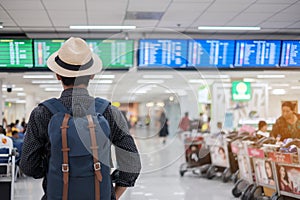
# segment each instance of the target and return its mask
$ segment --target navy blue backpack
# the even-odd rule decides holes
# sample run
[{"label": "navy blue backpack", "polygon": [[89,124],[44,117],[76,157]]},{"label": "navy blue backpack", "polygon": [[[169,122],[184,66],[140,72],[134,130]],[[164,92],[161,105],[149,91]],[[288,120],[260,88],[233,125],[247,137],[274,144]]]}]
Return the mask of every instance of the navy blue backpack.
[{"label": "navy blue backpack", "polygon": [[108,122],[103,115],[110,102],[99,98],[95,98],[95,105],[88,109],[85,116],[77,117],[72,116],[72,112],[68,111],[66,107],[58,100],[54,98],[46,101],[41,104],[47,107],[53,114],[48,126],[48,133],[51,145],[51,153],[49,161],[49,166],[47,176],[47,200],[111,200],[111,194],[110,161],[110,130]]}]

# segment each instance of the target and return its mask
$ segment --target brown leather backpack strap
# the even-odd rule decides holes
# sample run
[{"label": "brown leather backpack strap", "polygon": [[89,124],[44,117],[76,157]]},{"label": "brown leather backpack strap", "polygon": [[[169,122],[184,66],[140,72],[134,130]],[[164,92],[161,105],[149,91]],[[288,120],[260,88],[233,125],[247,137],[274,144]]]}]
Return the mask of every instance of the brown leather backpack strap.
[{"label": "brown leather backpack strap", "polygon": [[92,151],[94,163],[95,182],[95,200],[100,200],[100,182],[102,182],[102,175],[100,169],[101,171],[101,163],[99,162],[98,153],[98,146],[96,141],[95,126],[93,119],[91,115],[87,115],[88,123],[89,123],[88,127],[90,132],[91,141],[91,145],[93,146],[90,147]]},{"label": "brown leather backpack strap", "polygon": [[66,200],[68,199],[68,190],[69,172],[68,154],[68,152],[71,150],[68,148],[67,141],[67,128],[69,128],[68,123],[70,116],[69,114],[65,114],[62,124],[61,128],[62,138],[62,143],[63,161],[62,167],[63,177],[63,198],[61,199]]}]

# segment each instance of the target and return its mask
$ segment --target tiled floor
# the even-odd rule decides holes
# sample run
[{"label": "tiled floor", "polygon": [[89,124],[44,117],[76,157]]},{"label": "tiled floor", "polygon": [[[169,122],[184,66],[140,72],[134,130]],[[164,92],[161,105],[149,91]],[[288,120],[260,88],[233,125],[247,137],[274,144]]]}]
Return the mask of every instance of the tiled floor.
[{"label": "tiled floor", "polygon": [[[208,199],[215,200],[229,200],[234,199],[230,193],[234,183],[222,183],[221,179],[209,180],[190,173],[186,173],[183,178],[179,176],[179,165],[184,162],[184,146],[181,140],[175,136],[169,136],[166,144],[162,144],[159,137],[155,136],[155,131],[148,130],[144,128],[138,128],[137,130],[132,131],[141,154],[142,162],[142,172],[134,188],[128,189],[121,199],[125,200],[204,200]],[[25,178],[18,179],[15,185],[15,200],[38,200],[42,195],[41,180],[35,180],[27,177]]]}]

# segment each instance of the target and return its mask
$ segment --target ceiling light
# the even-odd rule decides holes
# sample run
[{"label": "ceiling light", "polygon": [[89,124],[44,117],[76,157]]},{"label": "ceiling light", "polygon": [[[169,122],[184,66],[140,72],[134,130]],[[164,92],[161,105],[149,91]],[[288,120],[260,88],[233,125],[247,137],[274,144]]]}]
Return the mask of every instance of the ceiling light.
[{"label": "ceiling light", "polygon": [[[20,92],[24,91],[24,88],[14,88],[13,86],[12,91],[15,92]],[[6,88],[2,88],[2,91],[6,91],[7,89]]]},{"label": "ceiling light", "polygon": [[45,88],[45,91],[48,92],[60,92],[64,89],[60,88]]},{"label": "ceiling light", "polygon": [[204,74],[203,79],[227,79],[231,77],[228,75],[219,75],[215,74],[217,75],[205,75]]},{"label": "ceiling light", "polygon": [[286,94],[286,91],[283,89],[274,89],[273,91],[272,89],[272,94],[275,95],[282,95]]},{"label": "ceiling light", "polygon": [[243,82],[256,82],[256,79],[252,78],[245,78],[244,77]]},{"label": "ceiling light", "polygon": [[276,87],[289,87],[291,85],[287,84],[271,84],[271,86]]},{"label": "ceiling light", "polygon": [[114,79],[115,77],[115,75],[95,75],[94,79]]},{"label": "ceiling light", "polygon": [[0,26],[1,30],[3,27],[1,24]]},{"label": "ceiling light", "polygon": [[19,104],[26,104],[26,100],[16,100],[16,103]]},{"label": "ceiling light", "polygon": [[278,74],[274,74],[272,75],[257,75],[257,78],[263,78],[261,79],[266,78],[274,79],[279,78],[285,78],[285,75]]},{"label": "ceiling light", "polygon": [[26,96],[26,93],[17,93],[17,96]]},{"label": "ceiling light", "polygon": [[36,79],[34,78],[39,79],[52,79],[55,77],[52,75],[44,75],[38,74],[40,75],[31,74],[33,75],[23,75],[23,78],[28,79]]},{"label": "ceiling light", "polygon": [[113,82],[113,80],[91,80],[90,83],[95,84],[112,84]]},{"label": "ceiling light", "polygon": [[164,102],[157,102],[156,105],[160,107],[164,107],[165,106]]},{"label": "ceiling light", "polygon": [[171,79],[175,77],[172,75],[143,75],[143,78],[148,79]]},{"label": "ceiling light", "polygon": [[57,84],[61,82],[57,80],[56,80],[32,80],[32,83],[35,84]]},{"label": "ceiling light", "polygon": [[200,26],[199,25],[198,30],[233,30],[237,31],[239,30],[243,31],[248,30],[261,30],[261,27],[248,27],[244,26],[246,27],[242,26],[227,26],[229,27],[223,26]]},{"label": "ceiling light", "polygon": [[146,102],[146,107],[153,107],[154,105],[154,103],[152,102],[148,102],[147,104]]},{"label": "ceiling light", "polygon": [[300,86],[291,86],[290,90],[291,89],[300,89]]},{"label": "ceiling light", "polygon": [[137,83],[142,84],[160,84],[164,83],[164,80],[137,80]]},{"label": "ceiling light", "polygon": [[189,83],[194,83],[203,84],[206,82],[204,80],[200,79],[191,79],[190,78]]},{"label": "ceiling light", "polygon": [[97,30],[108,30],[123,29],[136,29],[136,26],[96,26],[80,25],[73,25],[68,28],[73,29],[82,29]]},{"label": "ceiling light", "polygon": [[39,86],[39,87],[44,88],[62,88],[62,86],[60,85],[52,85],[46,84],[42,84],[40,85]]}]

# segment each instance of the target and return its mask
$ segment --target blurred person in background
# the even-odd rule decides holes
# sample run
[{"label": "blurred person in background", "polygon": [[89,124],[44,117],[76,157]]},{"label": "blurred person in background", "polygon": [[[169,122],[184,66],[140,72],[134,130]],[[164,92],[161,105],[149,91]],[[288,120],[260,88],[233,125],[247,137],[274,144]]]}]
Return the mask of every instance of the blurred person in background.
[{"label": "blurred person in background", "polygon": [[188,131],[190,128],[190,124],[189,113],[187,112],[186,111],[184,117],[182,117],[180,121],[179,126],[180,131],[185,132],[183,131]]},{"label": "blurred person in background", "polygon": [[300,138],[300,115],[296,113],[295,113],[294,109],[295,107],[293,103],[289,101],[287,101],[282,104],[281,108],[282,114],[276,121],[272,128],[272,130],[270,134],[272,137],[276,138],[281,141],[288,138]]}]

